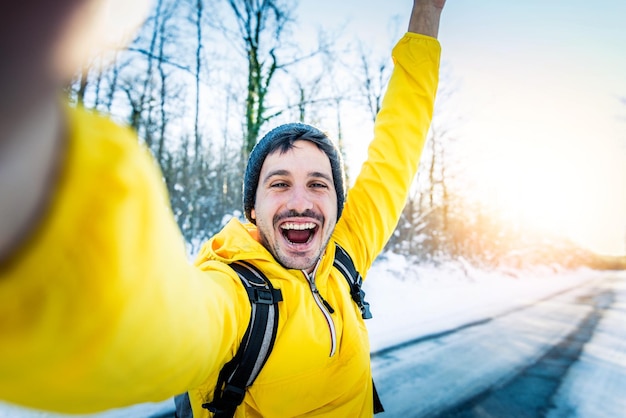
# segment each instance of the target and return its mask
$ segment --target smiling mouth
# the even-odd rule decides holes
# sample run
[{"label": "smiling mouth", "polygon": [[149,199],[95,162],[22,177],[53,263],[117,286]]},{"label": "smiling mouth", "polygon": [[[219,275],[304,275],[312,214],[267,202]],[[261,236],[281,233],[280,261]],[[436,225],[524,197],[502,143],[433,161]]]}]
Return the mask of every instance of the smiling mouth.
[{"label": "smiling mouth", "polygon": [[280,226],[282,234],[287,241],[292,244],[305,244],[311,241],[316,232],[318,228],[315,224],[311,222],[301,223],[296,223],[288,222]]}]

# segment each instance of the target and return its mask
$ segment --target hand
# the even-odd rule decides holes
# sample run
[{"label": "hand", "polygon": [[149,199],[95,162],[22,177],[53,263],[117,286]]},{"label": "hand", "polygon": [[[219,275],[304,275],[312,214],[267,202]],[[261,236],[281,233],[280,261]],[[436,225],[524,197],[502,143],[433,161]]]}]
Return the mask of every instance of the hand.
[{"label": "hand", "polygon": [[57,90],[70,80],[89,56],[119,40],[143,20],[151,0],[134,0],[129,2],[124,0],[32,0],[28,1],[6,1],[0,7],[0,92],[0,139],[0,143],[4,142],[10,134],[6,124],[14,124],[39,101],[57,94]]},{"label": "hand", "polygon": [[0,197],[0,267],[37,224],[49,196],[55,189],[51,179],[56,166],[63,160],[64,127],[58,101],[60,90],[80,68],[90,55],[111,46],[112,41],[118,41],[143,20],[152,0],[35,0],[25,1],[9,0],[0,4]]}]

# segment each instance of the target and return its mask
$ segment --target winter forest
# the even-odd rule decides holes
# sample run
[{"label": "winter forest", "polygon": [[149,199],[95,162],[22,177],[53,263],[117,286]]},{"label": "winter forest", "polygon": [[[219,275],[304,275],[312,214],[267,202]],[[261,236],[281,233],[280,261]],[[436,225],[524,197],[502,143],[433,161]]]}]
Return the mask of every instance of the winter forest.
[{"label": "winter forest", "polygon": [[[94,58],[83,73],[77,75],[66,91],[74,104],[112,115],[116,121],[132,126],[160,165],[171,201],[173,212],[188,244],[189,254],[195,254],[203,242],[220,229],[230,217],[242,217],[241,188],[246,158],[261,135],[279,123],[298,121],[319,126],[337,141],[347,163],[349,177],[357,174],[353,145],[346,142],[349,126],[357,124],[371,132],[392,66],[390,54],[392,43],[382,53],[359,41],[355,34],[326,30],[303,34],[298,31],[303,18],[298,15],[295,3],[284,0],[243,1],[157,0],[149,17],[134,40],[126,49]],[[561,236],[549,235],[509,220],[474,196],[464,179],[463,162],[454,147],[463,140],[456,128],[464,121],[451,104],[458,89],[453,70],[443,63],[435,116],[420,168],[401,220],[386,250],[416,262],[471,264],[485,269],[516,268],[537,265],[607,268],[616,268],[618,260],[598,256]],[[397,40],[405,27],[404,20],[387,24]]]}]

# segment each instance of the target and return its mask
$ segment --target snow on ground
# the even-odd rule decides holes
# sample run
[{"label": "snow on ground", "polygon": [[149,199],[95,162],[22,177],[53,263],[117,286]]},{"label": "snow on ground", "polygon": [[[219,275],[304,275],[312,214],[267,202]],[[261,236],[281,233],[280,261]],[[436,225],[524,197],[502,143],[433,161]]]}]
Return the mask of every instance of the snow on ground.
[{"label": "snow on ground", "polygon": [[[548,268],[523,271],[495,272],[482,271],[462,263],[439,265],[410,265],[403,256],[388,254],[376,262],[368,274],[364,289],[374,317],[367,321],[373,352],[413,339],[447,330],[508,311],[605,275],[618,275],[614,272],[601,272],[585,269],[570,271]],[[621,273],[620,292],[616,301],[617,308],[603,319],[597,332],[586,348],[580,361],[571,368],[565,383],[558,393],[559,406],[549,418],[574,417],[596,418],[620,416],[626,409],[626,358],[626,331],[626,273]],[[139,405],[81,417],[100,418],[145,418],[173,409],[173,400],[168,400],[161,403]],[[67,416],[23,409],[0,403],[0,418],[59,418]],[[585,388],[580,387],[581,381],[587,382]],[[608,398],[612,402],[602,402]]]},{"label": "snow on ground", "polygon": [[427,335],[453,329],[459,326],[508,311],[584,283],[603,274],[592,270],[562,271],[545,267],[531,270],[510,272],[478,270],[467,264],[425,265],[409,264],[405,257],[386,253],[385,258],[374,264],[367,276],[364,289],[374,317],[367,322],[373,352],[410,340]]}]

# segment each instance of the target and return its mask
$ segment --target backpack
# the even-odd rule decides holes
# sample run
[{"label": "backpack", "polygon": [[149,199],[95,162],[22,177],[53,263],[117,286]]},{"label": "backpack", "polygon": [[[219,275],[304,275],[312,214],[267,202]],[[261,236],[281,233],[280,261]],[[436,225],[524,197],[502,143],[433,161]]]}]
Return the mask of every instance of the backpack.
[{"label": "backpack", "polygon": [[[270,355],[276,337],[278,322],[278,303],[283,299],[279,289],[274,289],[265,275],[246,260],[229,264],[238,275],[248,294],[251,304],[251,319],[239,348],[232,360],[225,364],[220,372],[212,401],[201,406],[214,413],[215,418],[233,418],[236,409],[243,401],[247,387],[251,386]],[[349,284],[351,297],[360,309],[363,319],[372,318],[368,303],[364,300],[365,293],[362,289],[362,276],[358,273],[350,256],[342,247],[336,244],[335,259],[333,264],[342,274]],[[175,397],[176,418],[193,418],[188,392]],[[383,407],[374,385],[373,387],[374,413],[384,412]]]}]

